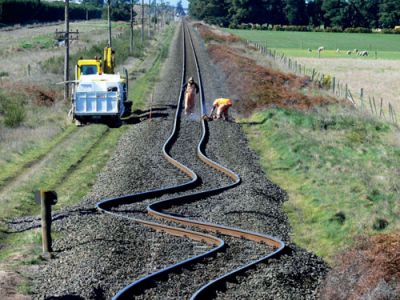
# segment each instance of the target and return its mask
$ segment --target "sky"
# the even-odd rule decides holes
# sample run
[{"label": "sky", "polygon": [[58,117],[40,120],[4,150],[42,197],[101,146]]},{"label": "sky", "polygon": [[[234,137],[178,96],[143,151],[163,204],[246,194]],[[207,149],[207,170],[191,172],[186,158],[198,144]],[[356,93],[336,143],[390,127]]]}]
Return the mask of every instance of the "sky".
[{"label": "sky", "polygon": [[[164,1],[165,2],[167,2],[168,1],[170,4],[175,6],[179,0],[168,0]],[[182,6],[185,8],[189,7],[188,6],[188,1],[186,0],[181,0],[182,2]]]}]

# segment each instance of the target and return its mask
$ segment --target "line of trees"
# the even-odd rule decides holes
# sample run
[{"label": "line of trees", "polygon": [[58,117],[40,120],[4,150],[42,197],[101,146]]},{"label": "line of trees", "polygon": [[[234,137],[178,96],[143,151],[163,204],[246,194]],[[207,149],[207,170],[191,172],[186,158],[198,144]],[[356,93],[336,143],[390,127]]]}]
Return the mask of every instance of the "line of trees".
[{"label": "line of trees", "polygon": [[318,26],[348,28],[362,27],[369,28],[392,28],[400,25],[400,0],[189,0],[189,14],[194,17],[212,24],[235,27],[244,23],[262,24],[299,25],[318,27]]},{"label": "line of trees", "polygon": [[[0,23],[8,25],[15,24],[21,24],[37,22],[51,22],[65,19],[64,18],[64,2],[43,2],[36,0],[0,0]],[[93,7],[88,7],[81,5],[70,3],[70,19],[75,20],[86,19],[101,18],[101,9]]]}]

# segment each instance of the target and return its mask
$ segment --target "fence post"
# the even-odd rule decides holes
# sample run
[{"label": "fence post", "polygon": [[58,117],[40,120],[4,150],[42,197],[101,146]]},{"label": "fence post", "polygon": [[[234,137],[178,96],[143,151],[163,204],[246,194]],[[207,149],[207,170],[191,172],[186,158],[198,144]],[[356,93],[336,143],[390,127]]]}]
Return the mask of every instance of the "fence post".
[{"label": "fence post", "polygon": [[379,99],[381,100],[380,103],[380,117],[382,117],[383,116],[384,118],[383,105],[383,98]]},{"label": "fence post", "polygon": [[363,100],[364,94],[364,90],[362,87],[360,90],[360,94],[361,108],[364,109],[364,98]]},{"label": "fence post", "polygon": [[373,99],[373,104],[375,112],[375,115],[377,115],[376,101],[375,100],[374,95],[372,99]]},{"label": "fence post", "polygon": [[336,79],[334,76],[332,79],[332,91],[334,95],[335,93]]},{"label": "fence post", "polygon": [[312,70],[312,77],[311,75],[312,79],[311,77],[312,81],[314,81],[315,71],[314,67]]}]

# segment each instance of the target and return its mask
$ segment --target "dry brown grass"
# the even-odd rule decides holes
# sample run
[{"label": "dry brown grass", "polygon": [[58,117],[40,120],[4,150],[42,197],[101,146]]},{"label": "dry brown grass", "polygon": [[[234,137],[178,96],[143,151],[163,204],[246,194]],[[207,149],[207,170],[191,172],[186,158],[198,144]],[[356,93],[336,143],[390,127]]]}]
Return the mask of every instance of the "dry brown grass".
[{"label": "dry brown grass", "polygon": [[399,299],[400,291],[400,233],[390,235],[386,234],[358,240],[357,246],[353,249],[342,255],[337,257],[337,265],[328,275],[324,286],[321,292],[321,298],[324,300],[333,299],[337,300],[344,299],[348,300],[369,299]]},{"label": "dry brown grass", "polygon": [[208,26],[206,26],[201,23],[195,23],[193,26],[198,30],[202,37],[206,42],[212,41],[234,43],[239,42],[242,40],[237,36],[233,35],[229,33],[225,33],[225,32],[211,30]]},{"label": "dry brown grass", "polygon": [[[32,41],[33,38],[46,35],[53,36],[56,29],[63,30],[63,25],[52,25],[36,28],[27,28],[23,27],[12,31],[0,31],[0,59],[1,63],[0,68],[0,72],[6,72],[10,75],[0,80],[1,81],[23,81],[44,82],[46,81],[55,83],[61,81],[63,78],[55,78],[53,74],[44,74],[39,65],[42,62],[54,56],[63,56],[65,51],[65,47],[56,47],[48,49],[23,49],[20,47],[21,43]],[[71,54],[72,54],[82,49],[106,40],[107,38],[107,21],[99,20],[94,21],[77,22],[71,23],[71,31],[79,30],[79,40],[71,42]],[[121,31],[121,27],[113,29],[113,35],[118,35]],[[28,64],[30,67],[30,77],[28,74]]]},{"label": "dry brown grass", "polygon": [[300,109],[308,109],[315,106],[320,106],[329,104],[338,103],[336,99],[324,96],[314,96],[310,94],[313,89],[317,88],[308,77],[300,77],[292,74],[288,74],[263,66],[258,65],[255,60],[245,57],[237,50],[225,45],[210,44],[208,47],[209,52],[213,60],[222,70],[227,77],[228,84],[240,100],[235,104],[239,112],[243,114],[251,113],[255,109],[272,106]]},{"label": "dry brown grass", "polygon": [[398,114],[400,114],[400,91],[399,87],[400,77],[400,61],[392,60],[371,60],[349,59],[332,59],[300,58],[295,58],[299,63],[310,68],[315,68],[318,72],[335,76],[340,82],[347,83],[352,92],[356,95],[360,93],[360,89],[364,88],[365,95],[373,97],[377,99],[383,98],[386,103],[389,102],[395,107]]}]

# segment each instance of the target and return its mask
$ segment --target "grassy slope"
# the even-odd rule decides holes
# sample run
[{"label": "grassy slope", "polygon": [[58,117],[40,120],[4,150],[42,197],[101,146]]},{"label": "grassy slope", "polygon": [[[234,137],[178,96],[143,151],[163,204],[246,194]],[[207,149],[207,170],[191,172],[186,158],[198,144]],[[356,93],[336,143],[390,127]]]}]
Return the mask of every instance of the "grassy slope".
[{"label": "grassy slope", "polygon": [[[323,45],[327,51],[322,54],[323,57],[340,57],[345,58],[349,57],[344,51],[356,49],[373,51],[378,50],[378,58],[389,59],[400,59],[400,53],[398,45],[399,38],[397,35],[383,34],[364,34],[308,32],[290,32],[272,31],[232,30],[228,29],[226,30],[245,39],[267,43],[268,48],[276,49],[284,53],[289,56],[303,57],[317,57],[316,49]],[[338,48],[342,50],[340,54],[334,52]],[[313,49],[313,53],[308,53],[307,48]],[[374,58],[373,52],[368,58]]]},{"label": "grassy slope", "polygon": [[295,242],[329,260],[357,235],[370,235],[379,232],[380,220],[388,221],[388,227],[383,231],[392,232],[400,230],[400,206],[398,202],[400,195],[400,185],[397,179],[399,173],[400,157],[400,146],[398,142],[398,132],[380,122],[350,113],[342,112],[306,113],[273,109],[257,113],[244,123],[254,122],[259,124],[245,126],[245,130],[249,137],[251,145],[260,155],[262,165],[268,176],[288,192],[289,200],[285,205],[293,230],[293,237]]},{"label": "grassy slope", "polygon": [[[13,201],[21,200],[16,196],[23,196],[23,199],[16,204],[11,204],[8,210],[2,210],[1,216],[13,217],[37,213],[39,208],[33,201],[31,190],[39,187],[56,190],[60,199],[54,209],[57,209],[78,203],[84,195],[88,193],[96,179],[97,175],[104,166],[115,148],[121,135],[127,130],[129,125],[125,125],[120,128],[110,130],[102,125],[92,125],[78,129],[80,138],[74,140],[69,149],[65,149],[50,162],[49,167],[38,173],[22,187],[19,187]],[[17,269],[19,264],[36,264],[40,262],[38,256],[41,252],[41,240],[39,230],[33,230],[15,234],[6,234],[7,227],[0,222],[0,265],[13,263],[6,268]],[[162,40],[162,44],[155,55],[162,54],[157,62],[157,68],[152,68],[145,74],[147,81],[134,83],[131,87],[145,90],[150,89],[156,78],[162,62],[166,57],[170,41],[174,32],[174,27],[170,27]],[[22,293],[29,293],[29,284],[24,280],[20,289]],[[145,104],[145,94],[141,94],[136,100],[140,103]],[[58,234],[54,231],[53,238]]]}]

